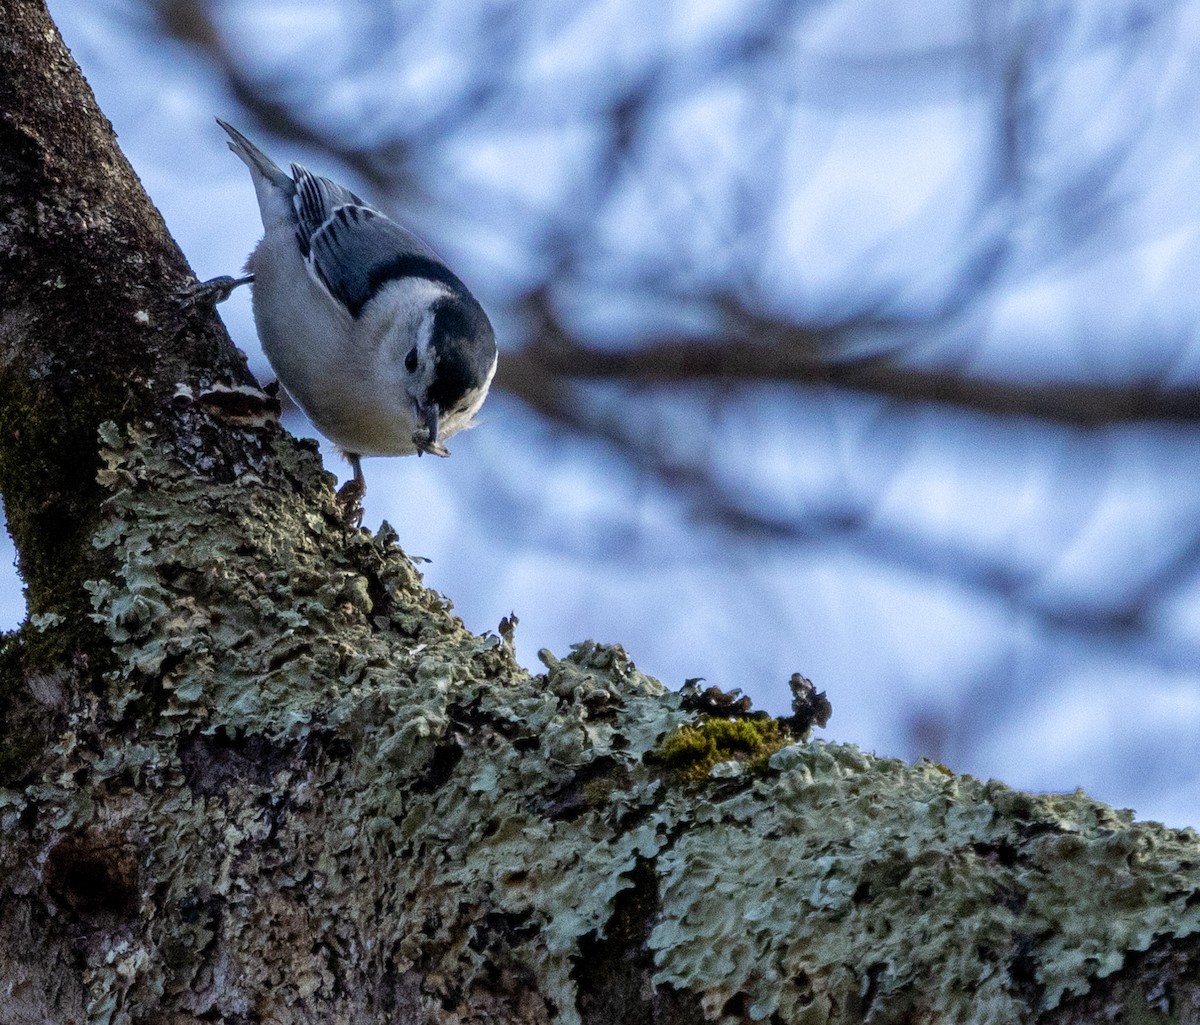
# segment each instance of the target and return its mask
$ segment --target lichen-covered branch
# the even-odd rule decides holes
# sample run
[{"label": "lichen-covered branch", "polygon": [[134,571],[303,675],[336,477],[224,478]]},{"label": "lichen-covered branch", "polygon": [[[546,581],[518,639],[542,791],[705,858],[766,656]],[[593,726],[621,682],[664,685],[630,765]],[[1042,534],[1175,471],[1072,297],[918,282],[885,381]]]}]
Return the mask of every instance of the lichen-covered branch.
[{"label": "lichen-covered branch", "polygon": [[[826,710],[797,677],[797,717],[776,723],[716,694],[669,693],[614,647],[585,643],[535,676],[518,666],[507,638],[471,635],[418,576],[386,524],[375,537],[345,525],[313,447],[290,439],[214,326],[175,317],[167,289],[186,273],[158,228],[37,2],[0,0],[6,55],[0,124],[3,203],[1,408],[8,427],[28,424],[29,436],[0,438],[1,480],[30,587],[31,619],[0,651],[0,698],[0,1021],[312,1023],[990,1022],[1197,1019],[1200,847],[1194,834],[1135,822],[1080,795],[1032,797],[935,766],[879,759],[847,746],[802,742]],[[67,156],[67,128],[92,146],[99,167]],[[53,423],[69,429],[70,456],[55,449]],[[23,471],[46,474],[41,507]]]},{"label": "lichen-covered branch", "polygon": [[104,428],[106,523],[94,540],[116,569],[88,589],[115,661],[101,694],[64,701],[65,727],[35,780],[3,792],[5,908],[7,965],[17,950],[66,939],[58,1002],[41,1005],[48,1019],[74,1005],[95,1022],[155,1021],[169,1013],[219,1021],[465,1021],[562,1022],[719,1020],[853,1022],[865,1020],[1034,1021],[1124,969],[1130,956],[1200,931],[1200,845],[1193,834],[1139,824],[1080,795],[1035,797],[956,775],[930,762],[911,767],[834,744],[785,744],[777,724],[731,709],[740,729],[706,728],[695,703],[640,674],[620,649],[585,644],[535,678],[518,668],[501,638],[469,635],[419,579],[387,528],[375,539],[342,526],[329,488],[305,493],[312,453],[285,444],[270,415],[238,417],[246,461],[236,480],[203,481],[204,436],[223,415],[197,401],[178,413],[196,444],[184,447],[133,428]]},{"label": "lichen-covered branch", "polygon": [[[1200,931],[1200,845],[1193,834],[1139,824],[1080,795],[1034,797],[959,776],[931,763],[909,766],[834,744],[786,744],[778,725],[734,708],[717,717],[639,673],[620,649],[585,644],[535,678],[519,668],[501,638],[471,636],[421,583],[387,528],[375,539],[342,526],[329,488],[305,492],[314,456],[282,441],[271,414],[238,417],[246,463],[234,481],[203,481],[204,437],[224,415],[197,401],[179,410],[191,447],[130,428],[104,427],[106,523],[93,540],[117,568],[88,588],[115,661],[102,694],[64,701],[65,727],[35,780],[2,793],[5,921],[43,925],[5,936],[4,965],[21,949],[65,938],[74,963],[46,1017],[77,1006],[94,1022],[137,1022],[173,1014],[220,1021],[602,1022],[928,1020],[1001,1023],[1036,1020],[1125,968],[1129,957]],[[726,718],[742,728],[705,728]]]}]

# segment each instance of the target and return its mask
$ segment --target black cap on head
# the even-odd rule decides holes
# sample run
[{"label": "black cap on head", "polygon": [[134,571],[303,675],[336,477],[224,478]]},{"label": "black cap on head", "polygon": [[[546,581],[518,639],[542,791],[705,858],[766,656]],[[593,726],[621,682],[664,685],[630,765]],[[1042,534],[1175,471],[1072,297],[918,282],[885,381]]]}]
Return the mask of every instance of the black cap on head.
[{"label": "black cap on head", "polygon": [[493,330],[481,306],[467,293],[444,297],[435,304],[431,346],[435,361],[435,375],[426,397],[444,413],[451,411],[471,392],[483,386],[496,354],[496,349]]}]

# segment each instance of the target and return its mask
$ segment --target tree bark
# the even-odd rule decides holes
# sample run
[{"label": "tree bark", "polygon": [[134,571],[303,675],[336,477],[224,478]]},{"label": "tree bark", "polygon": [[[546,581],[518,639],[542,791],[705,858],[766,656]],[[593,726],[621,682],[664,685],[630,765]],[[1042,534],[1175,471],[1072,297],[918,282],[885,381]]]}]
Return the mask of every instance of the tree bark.
[{"label": "tree bark", "polygon": [[172,294],[190,275],[39,1],[0,0],[0,483],[28,592],[30,620],[0,649],[0,1022],[114,1022],[848,1022],[1199,1021],[1200,845],[1193,833],[1138,823],[1081,795],[1029,796],[927,763],[910,766],[840,745],[802,742],[821,706],[797,677],[797,717],[776,723],[715,692],[670,694],[617,648],[585,643],[535,677],[516,664],[507,638],[471,636],[422,582],[386,524],[375,538],[344,524],[313,446],[289,438],[215,319],[183,310]]}]

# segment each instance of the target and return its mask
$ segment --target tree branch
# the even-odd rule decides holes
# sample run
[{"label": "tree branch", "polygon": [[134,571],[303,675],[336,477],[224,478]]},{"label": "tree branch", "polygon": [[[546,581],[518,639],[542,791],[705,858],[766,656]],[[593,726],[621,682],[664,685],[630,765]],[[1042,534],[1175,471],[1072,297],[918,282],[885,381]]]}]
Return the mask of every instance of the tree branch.
[{"label": "tree branch", "polygon": [[636,386],[738,382],[783,383],[806,387],[827,386],[910,403],[933,403],[1000,417],[1032,417],[1071,427],[1091,428],[1120,423],[1200,421],[1200,390],[1193,388],[1136,387],[988,379],[914,366],[894,356],[845,357],[838,355],[857,334],[901,327],[864,317],[815,328],[767,318],[726,298],[715,301],[713,320],[726,328],[716,337],[704,339],[656,336],[627,350],[600,349],[584,344],[565,326],[544,290],[526,295],[521,308],[532,327],[529,344],[507,356],[496,380],[541,413],[546,382],[557,379],[584,382],[598,381]]}]

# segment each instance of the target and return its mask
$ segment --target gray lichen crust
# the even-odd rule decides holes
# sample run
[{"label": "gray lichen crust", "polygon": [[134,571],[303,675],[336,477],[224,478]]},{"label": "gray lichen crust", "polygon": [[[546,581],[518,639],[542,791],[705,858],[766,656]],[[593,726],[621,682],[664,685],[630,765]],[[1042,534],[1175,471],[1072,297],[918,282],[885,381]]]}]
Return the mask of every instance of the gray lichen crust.
[{"label": "gray lichen crust", "polygon": [[[760,765],[720,761],[699,781],[671,775],[653,757],[664,740],[696,717],[616,648],[586,643],[531,677],[497,638],[470,635],[418,576],[386,527],[375,539],[344,527],[327,484],[314,488],[314,456],[265,424],[247,423],[239,454],[217,465],[202,444],[107,427],[104,432],[109,518],[94,540],[114,571],[90,585],[95,613],[117,656],[102,697],[79,700],[39,782],[0,794],[0,901],[39,901],[72,937],[88,1021],[373,1022],[581,1022],[581,951],[609,937],[616,907],[624,902],[625,930],[647,950],[641,1006],[672,990],[714,1021],[843,1022],[910,1020],[974,1023],[1027,1021],[1087,988],[1160,938],[1200,932],[1200,847],[1194,834],[1138,823],[1080,795],[1032,797],[922,763],[912,767],[830,743],[789,744]],[[202,438],[204,409],[185,412]]]},{"label": "gray lichen crust", "polygon": [[888,1021],[902,1007],[904,1020],[1009,1024],[1058,1006],[1067,995],[1086,993],[1092,979],[1120,970],[1128,952],[1146,950],[1157,937],[1188,935],[1200,927],[1196,835],[1141,823],[1081,795],[1032,796],[949,772],[929,761],[914,765],[869,756],[850,746],[815,744],[790,746],[772,757],[771,772],[742,792],[692,812],[690,829],[658,859],[662,882],[662,915],[650,938],[659,968],[656,981],[703,991],[710,1015],[735,1010],[729,1020],[823,1022]]}]

